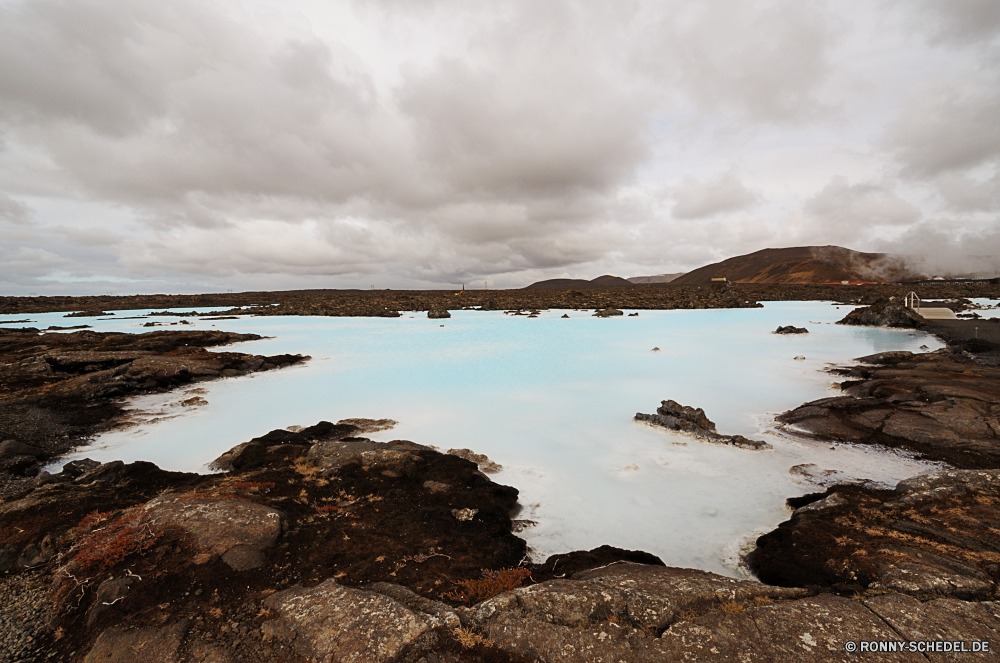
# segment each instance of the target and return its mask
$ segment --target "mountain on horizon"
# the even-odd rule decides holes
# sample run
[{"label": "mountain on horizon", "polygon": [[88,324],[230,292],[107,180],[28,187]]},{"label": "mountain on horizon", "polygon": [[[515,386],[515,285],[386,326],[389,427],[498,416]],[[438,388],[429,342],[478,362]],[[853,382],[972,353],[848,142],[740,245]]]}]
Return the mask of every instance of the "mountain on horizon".
[{"label": "mountain on horizon", "polygon": [[914,277],[901,258],[880,253],[864,253],[833,245],[825,246],[792,247],[775,249],[768,248],[749,254],[734,257],[696,269],[670,282],[676,285],[701,285],[710,283],[713,278],[725,278],[732,282],[770,284],[807,284],[869,281],[880,282],[894,282]]},{"label": "mountain on horizon", "polygon": [[634,284],[623,278],[611,275],[603,275],[591,280],[560,278],[541,281],[526,286],[525,289],[573,289],[603,287],[633,287]]},{"label": "mountain on horizon", "polygon": [[679,277],[685,275],[684,271],[679,273],[665,274],[659,274],[655,275],[630,277],[626,279],[631,283],[638,285],[651,284],[660,284],[672,282]]}]

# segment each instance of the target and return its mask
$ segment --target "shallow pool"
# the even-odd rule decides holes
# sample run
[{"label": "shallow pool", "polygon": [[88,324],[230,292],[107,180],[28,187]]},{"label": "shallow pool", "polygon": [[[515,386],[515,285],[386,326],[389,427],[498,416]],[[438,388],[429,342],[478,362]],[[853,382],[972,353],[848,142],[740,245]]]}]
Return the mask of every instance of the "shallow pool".
[{"label": "shallow pool", "polygon": [[[376,440],[405,439],[442,448],[467,447],[489,456],[506,468],[493,479],[519,488],[525,517],[539,523],[522,533],[538,556],[607,544],[653,552],[670,565],[694,567],[736,576],[739,549],[787,517],[785,498],[820,488],[789,468],[808,463],[852,477],[891,483],[933,467],[895,453],[790,439],[772,431],[772,416],[812,399],[835,394],[826,366],[878,351],[938,349],[939,341],[919,332],[833,325],[850,309],[817,302],[773,302],[760,309],[640,311],[638,315],[598,320],[587,311],[547,311],[536,318],[475,311],[454,311],[450,320],[429,320],[424,313],[404,314],[402,318],[250,317],[222,321],[190,320],[195,324],[167,329],[215,328],[274,337],[226,348],[259,354],[302,353],[314,357],[305,366],[197,385],[208,405],[192,408],[178,406],[182,393],[138,398],[133,403],[158,421],[104,435],[71,457],[152,461],[167,469],[205,471],[205,465],[230,447],[276,428],[354,417],[391,418],[401,422],[395,430],[372,435]],[[710,444],[632,422],[635,412],[653,412],[664,398],[703,408],[722,433],[767,439],[773,451],[752,451]],[[124,320],[138,311],[99,321],[53,314],[0,317],[0,321],[29,318],[32,326],[92,324],[97,331],[145,331],[142,320]],[[770,333],[779,325],[807,326],[809,335],[783,336]]]}]

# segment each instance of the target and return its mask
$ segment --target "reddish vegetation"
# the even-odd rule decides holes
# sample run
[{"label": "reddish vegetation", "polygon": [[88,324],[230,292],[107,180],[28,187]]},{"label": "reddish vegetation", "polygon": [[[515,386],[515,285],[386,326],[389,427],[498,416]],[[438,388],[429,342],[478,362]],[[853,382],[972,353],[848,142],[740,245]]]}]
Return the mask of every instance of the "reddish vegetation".
[{"label": "reddish vegetation", "polygon": [[482,569],[482,578],[457,581],[463,589],[453,592],[448,592],[442,597],[456,602],[472,604],[487,600],[503,592],[518,588],[531,576],[531,571],[521,568],[508,568],[499,570]]},{"label": "reddish vegetation", "polygon": [[[125,512],[110,523],[86,534],[70,553],[77,571],[83,573],[97,572],[111,568],[123,561],[132,554],[143,553],[151,549],[156,543],[160,536],[145,519],[140,507]],[[110,514],[100,514],[96,511],[84,519],[81,525],[89,521],[95,524],[105,521]]]}]

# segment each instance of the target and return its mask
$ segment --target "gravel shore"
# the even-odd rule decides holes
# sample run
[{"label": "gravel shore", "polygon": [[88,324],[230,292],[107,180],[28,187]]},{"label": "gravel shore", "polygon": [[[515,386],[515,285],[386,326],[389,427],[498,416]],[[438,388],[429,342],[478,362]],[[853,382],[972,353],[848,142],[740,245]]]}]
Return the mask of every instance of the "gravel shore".
[{"label": "gravel shore", "polygon": [[0,603],[0,661],[18,663],[41,660],[41,653],[38,648],[40,636],[48,619],[48,596],[51,580],[51,573],[44,570],[21,572],[14,576],[0,576],[0,595],[3,599]]}]

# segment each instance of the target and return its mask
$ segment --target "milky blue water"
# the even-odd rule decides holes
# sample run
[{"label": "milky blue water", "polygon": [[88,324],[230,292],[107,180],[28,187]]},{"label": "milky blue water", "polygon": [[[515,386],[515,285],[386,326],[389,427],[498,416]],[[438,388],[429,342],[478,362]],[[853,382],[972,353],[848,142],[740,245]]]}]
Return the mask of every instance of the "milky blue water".
[{"label": "milky blue water", "polygon": [[[260,354],[299,353],[314,357],[305,366],[196,385],[209,404],[192,409],[177,405],[189,392],[134,399],[133,404],[155,420],[132,429],[107,433],[71,457],[152,461],[167,469],[205,471],[205,465],[230,447],[276,428],[357,417],[396,419],[395,430],[371,435],[375,440],[405,439],[442,448],[466,447],[487,455],[506,469],[493,479],[519,488],[524,517],[539,523],[522,533],[538,556],[607,544],[652,552],[668,563],[735,575],[737,552],[757,534],[787,518],[786,497],[820,489],[789,468],[808,462],[844,477],[893,482],[931,468],[897,453],[792,439],[773,430],[772,416],[810,400],[836,394],[826,367],[874,352],[941,348],[939,341],[919,332],[833,325],[850,309],[818,302],[773,302],[760,309],[668,311],[641,311],[638,317],[598,319],[586,311],[550,311],[534,319],[495,312],[453,311],[451,320],[430,320],[421,312],[397,318],[244,317],[222,321],[191,319],[192,325],[167,329],[214,328],[274,337],[224,348]],[[635,412],[653,412],[664,398],[703,408],[721,432],[768,440],[773,451],[752,451],[707,443],[632,422]],[[31,326],[92,324],[97,331],[145,331],[142,320],[121,319],[146,312],[117,312],[112,320],[64,318],[59,314],[0,316],[0,321],[29,317]],[[772,335],[778,325],[807,326],[809,335]]]}]

